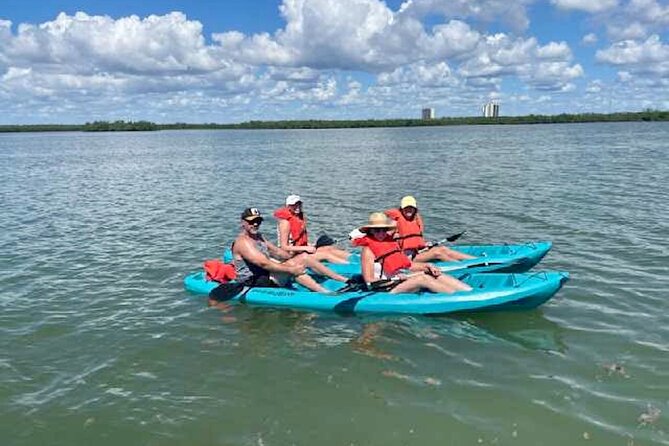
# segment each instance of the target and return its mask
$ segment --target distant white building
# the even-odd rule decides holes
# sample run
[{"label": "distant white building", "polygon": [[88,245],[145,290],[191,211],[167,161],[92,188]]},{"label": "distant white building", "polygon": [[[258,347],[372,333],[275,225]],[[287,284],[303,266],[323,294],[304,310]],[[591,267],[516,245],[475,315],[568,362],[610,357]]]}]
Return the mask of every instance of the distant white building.
[{"label": "distant white building", "polygon": [[482,107],[483,116],[486,117],[492,117],[494,118],[499,117],[499,109],[500,107],[498,102],[496,101],[490,101]]},{"label": "distant white building", "polygon": [[422,109],[422,113],[421,115],[423,120],[427,120],[434,119],[435,117],[435,112],[434,108],[424,108]]}]

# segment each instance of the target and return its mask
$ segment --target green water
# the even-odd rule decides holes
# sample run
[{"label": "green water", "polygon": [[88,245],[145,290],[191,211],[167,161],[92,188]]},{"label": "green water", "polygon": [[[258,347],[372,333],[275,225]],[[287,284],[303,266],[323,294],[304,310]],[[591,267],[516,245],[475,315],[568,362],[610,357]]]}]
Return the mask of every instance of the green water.
[{"label": "green water", "polygon": [[[196,131],[106,134],[0,134],[0,272],[0,436],[3,445],[409,445],[567,445],[669,445],[669,222],[669,123],[619,123],[605,124],[292,131]],[[467,244],[552,240],[555,246],[539,267],[571,271],[572,279],[551,302],[534,311],[441,317],[360,318],[243,307],[221,311],[207,308],[203,299],[184,292],[181,279],[208,258],[216,257],[237,232],[239,212],[249,205],[271,213],[289,192],[302,194],[313,234],[324,231],[338,238],[366,221],[368,213],[395,205],[407,193],[417,196],[431,239],[467,230]]]}]

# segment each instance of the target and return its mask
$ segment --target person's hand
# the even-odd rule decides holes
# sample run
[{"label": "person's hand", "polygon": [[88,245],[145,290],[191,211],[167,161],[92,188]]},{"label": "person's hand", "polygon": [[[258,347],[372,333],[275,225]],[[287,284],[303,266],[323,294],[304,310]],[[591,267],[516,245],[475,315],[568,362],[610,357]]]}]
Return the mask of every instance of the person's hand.
[{"label": "person's hand", "polygon": [[409,277],[405,274],[402,273],[395,275],[393,278],[399,281],[403,281],[407,279]]},{"label": "person's hand", "polygon": [[305,246],[303,250],[303,252],[310,254],[312,254],[316,252],[316,248],[313,246]]},{"label": "person's hand", "polygon": [[426,268],[425,272],[430,275],[434,277],[437,277],[441,275],[442,273],[442,271],[438,268],[433,265],[429,264],[425,266],[427,267]]},{"label": "person's hand", "polygon": [[306,273],[306,268],[304,264],[295,264],[297,265],[292,265],[289,270],[289,273],[295,276],[298,276]]}]

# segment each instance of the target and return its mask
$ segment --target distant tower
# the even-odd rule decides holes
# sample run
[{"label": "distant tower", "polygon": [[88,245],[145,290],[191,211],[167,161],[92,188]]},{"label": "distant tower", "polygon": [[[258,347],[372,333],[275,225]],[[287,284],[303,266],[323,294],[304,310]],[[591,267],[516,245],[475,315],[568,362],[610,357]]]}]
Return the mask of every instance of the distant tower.
[{"label": "distant tower", "polygon": [[482,107],[483,116],[485,117],[492,118],[490,117],[495,118],[499,117],[499,103],[496,101],[491,101],[487,103]]},{"label": "distant tower", "polygon": [[421,115],[423,120],[427,120],[434,119],[435,117],[435,112],[434,108],[424,108],[422,109],[422,113]]}]

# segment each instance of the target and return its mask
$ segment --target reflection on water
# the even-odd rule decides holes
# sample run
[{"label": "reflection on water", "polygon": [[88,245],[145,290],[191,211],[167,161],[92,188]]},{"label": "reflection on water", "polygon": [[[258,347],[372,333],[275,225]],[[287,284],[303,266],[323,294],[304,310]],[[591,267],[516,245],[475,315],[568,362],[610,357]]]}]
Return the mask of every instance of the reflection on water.
[{"label": "reflection on water", "polygon": [[220,304],[214,309],[221,311],[223,323],[234,324],[250,345],[272,345],[267,340],[279,338],[288,339],[302,347],[331,346],[349,344],[354,351],[383,360],[399,360],[392,352],[392,345],[408,339],[437,344],[440,338],[458,338],[477,343],[497,345],[511,344],[525,349],[562,354],[567,353],[567,346],[562,339],[564,329],[546,317],[540,309],[523,312],[480,313],[472,315],[457,314],[448,317],[374,316],[363,316],[354,318],[298,311],[251,307],[241,309],[238,305]]},{"label": "reflection on water", "polygon": [[563,339],[565,329],[545,316],[542,308],[522,313],[505,313],[489,314],[484,317],[480,315],[468,317],[461,319],[472,327],[473,336],[480,338],[488,337],[492,340],[509,342],[528,349],[563,354],[567,352],[567,345]]}]

